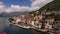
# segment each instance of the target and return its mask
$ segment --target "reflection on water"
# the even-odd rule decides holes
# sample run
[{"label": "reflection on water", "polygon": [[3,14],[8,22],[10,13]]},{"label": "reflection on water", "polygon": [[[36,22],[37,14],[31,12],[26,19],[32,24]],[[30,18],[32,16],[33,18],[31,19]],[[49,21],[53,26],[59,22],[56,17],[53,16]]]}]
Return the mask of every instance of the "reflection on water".
[{"label": "reflection on water", "polygon": [[8,23],[7,25],[7,18],[0,18],[0,31],[2,31],[6,26],[7,28]]},{"label": "reflection on water", "polygon": [[[8,34],[42,34],[42,32],[38,32],[32,29],[25,29],[14,26],[10,27],[9,28],[7,22],[8,24],[7,19],[8,18],[0,18],[0,32],[3,31],[7,32],[5,33]],[[45,34],[44,32],[43,34]]]},{"label": "reflection on water", "polygon": [[38,33],[33,31],[32,29],[32,31],[27,29],[24,29],[13,26],[14,27],[9,27],[5,29],[5,32],[8,34],[38,34]]},{"label": "reflection on water", "polygon": [[7,27],[5,30],[6,34],[47,34],[45,33],[36,31],[32,29],[25,29],[14,26],[10,27]]}]

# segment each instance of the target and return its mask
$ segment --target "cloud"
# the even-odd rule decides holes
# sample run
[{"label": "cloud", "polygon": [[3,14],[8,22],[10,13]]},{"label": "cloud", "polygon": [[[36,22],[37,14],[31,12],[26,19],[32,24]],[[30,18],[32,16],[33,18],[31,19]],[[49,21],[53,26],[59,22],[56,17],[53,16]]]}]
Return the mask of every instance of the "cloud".
[{"label": "cloud", "polygon": [[39,7],[40,8],[50,2],[54,0],[34,0],[36,1],[32,2],[31,6],[34,7]]},{"label": "cloud", "polygon": [[11,6],[5,9],[5,10],[7,13],[11,12],[15,12],[13,11],[18,12],[21,11],[19,12],[24,11],[34,11],[40,9],[37,7],[33,7],[23,6],[15,5],[11,5]]},{"label": "cloud", "polygon": [[33,3],[31,3],[31,7],[27,6],[14,5],[12,5],[9,7],[5,6],[3,2],[0,2],[0,13],[3,12],[9,13],[12,12],[16,12],[29,11],[36,11],[37,10],[48,3],[54,0],[29,0]]},{"label": "cloud", "polygon": [[3,2],[0,2],[0,13],[4,11],[5,6],[4,6]]}]

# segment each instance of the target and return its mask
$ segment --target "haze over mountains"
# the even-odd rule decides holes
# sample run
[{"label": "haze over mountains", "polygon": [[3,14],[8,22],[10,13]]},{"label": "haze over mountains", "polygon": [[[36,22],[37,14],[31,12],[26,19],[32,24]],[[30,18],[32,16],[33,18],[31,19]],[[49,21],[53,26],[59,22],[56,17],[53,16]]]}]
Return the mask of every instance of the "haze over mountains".
[{"label": "haze over mountains", "polygon": [[14,16],[25,15],[29,13],[26,11],[24,12],[18,12],[6,13],[2,13],[1,12],[0,17],[13,17]]},{"label": "haze over mountains", "polygon": [[[56,10],[54,11],[60,10],[60,0],[55,0],[47,4],[38,10],[38,11],[47,10],[51,10],[49,11],[54,10]],[[24,11],[26,12],[18,12],[6,13],[2,13],[1,12],[0,17],[9,17],[18,16],[23,14],[24,15],[29,13],[29,11]]]}]

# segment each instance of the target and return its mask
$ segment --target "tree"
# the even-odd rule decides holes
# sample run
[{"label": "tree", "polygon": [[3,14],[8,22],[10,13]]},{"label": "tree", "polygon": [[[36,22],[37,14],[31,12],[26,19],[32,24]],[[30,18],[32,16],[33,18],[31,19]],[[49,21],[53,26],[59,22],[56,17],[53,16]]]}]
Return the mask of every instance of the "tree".
[{"label": "tree", "polygon": [[44,29],[45,27],[45,21],[42,21],[42,24],[41,29]]},{"label": "tree", "polygon": [[10,23],[11,22],[12,24],[12,21],[15,21],[14,18],[10,18],[8,19]]},{"label": "tree", "polygon": [[60,14],[58,14],[53,17],[57,20],[60,20]]}]

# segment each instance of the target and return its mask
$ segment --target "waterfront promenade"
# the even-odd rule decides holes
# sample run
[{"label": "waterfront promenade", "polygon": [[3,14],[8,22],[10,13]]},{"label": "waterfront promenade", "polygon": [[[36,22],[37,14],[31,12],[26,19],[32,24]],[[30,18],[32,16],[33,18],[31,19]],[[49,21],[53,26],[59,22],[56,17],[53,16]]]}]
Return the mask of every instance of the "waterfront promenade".
[{"label": "waterfront promenade", "polygon": [[[38,31],[47,32],[51,34],[55,34],[56,33],[60,34],[60,31],[59,30],[57,31],[52,28],[53,29],[42,29],[37,26],[27,26],[23,25],[23,26],[18,24],[8,23],[11,24],[13,26],[22,27],[20,28],[30,29],[30,28]],[[10,25],[9,24],[9,26],[10,26]]]}]

